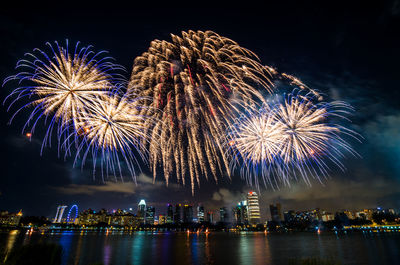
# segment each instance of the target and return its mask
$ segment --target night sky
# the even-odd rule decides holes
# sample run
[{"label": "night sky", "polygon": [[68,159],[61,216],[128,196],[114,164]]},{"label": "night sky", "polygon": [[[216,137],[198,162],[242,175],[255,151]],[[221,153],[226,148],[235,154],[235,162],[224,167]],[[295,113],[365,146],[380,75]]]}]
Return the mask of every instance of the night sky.
[{"label": "night sky", "polygon": [[[171,2],[164,6],[157,6],[149,2],[149,6],[84,6],[67,3],[64,8],[36,7],[26,6],[0,10],[0,80],[16,73],[14,69],[16,62],[35,47],[44,48],[45,42],[57,40],[62,44],[67,37],[72,42],[81,41],[83,45],[92,44],[96,50],[106,50],[128,70],[125,77],[129,78],[134,58],[147,50],[148,44],[154,39],[170,39],[169,33],[179,34],[184,30],[212,30],[235,41],[256,53],[264,64],[276,67],[279,71],[293,74],[311,87],[323,91],[330,99],[348,101],[356,110],[350,127],[363,136],[362,144],[352,141],[354,148],[362,158],[349,157],[343,161],[347,168],[345,172],[333,170],[329,178],[320,183],[314,180],[311,188],[300,182],[293,182],[292,187],[274,191],[270,188],[261,188],[261,208],[263,216],[267,217],[268,203],[280,202],[284,210],[293,209],[299,210],[317,207],[329,210],[348,208],[353,209],[378,206],[400,208],[400,48],[400,1],[375,1],[373,6],[366,1],[351,5],[334,1],[303,4],[284,1],[264,6],[251,5],[232,5],[217,6],[197,1],[200,6],[191,8],[178,7]],[[241,199],[244,193],[252,189],[238,176],[221,176],[219,183],[203,180],[200,187],[192,197],[190,188],[173,183],[167,188],[161,175],[153,185],[151,174],[147,169],[138,177],[138,186],[129,181],[115,181],[112,177],[105,184],[100,177],[93,179],[91,165],[83,168],[72,168],[73,159],[58,158],[57,147],[46,148],[40,157],[40,151],[43,134],[36,133],[31,141],[21,134],[22,127],[30,111],[23,111],[11,125],[7,124],[13,112],[7,113],[5,106],[0,106],[0,140],[1,160],[0,183],[0,209],[15,211],[22,209],[26,215],[54,216],[58,204],[78,204],[81,210],[87,208],[99,209],[136,208],[140,199],[145,199],[147,203],[156,206],[158,213],[163,213],[167,202],[203,203],[207,209],[216,209],[221,206],[231,206]],[[2,86],[0,97],[2,102],[14,87],[15,83]]]}]

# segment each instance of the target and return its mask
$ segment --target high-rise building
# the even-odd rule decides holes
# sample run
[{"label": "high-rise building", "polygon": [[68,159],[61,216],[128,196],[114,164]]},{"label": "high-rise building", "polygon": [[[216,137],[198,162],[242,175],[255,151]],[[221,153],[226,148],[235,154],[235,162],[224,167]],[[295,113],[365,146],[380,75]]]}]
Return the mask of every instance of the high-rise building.
[{"label": "high-rise building", "polygon": [[146,209],[146,205],[145,200],[141,199],[138,205],[138,210],[137,215],[139,219],[139,221],[142,225],[143,224],[145,223]]},{"label": "high-rise building", "polygon": [[260,211],[258,197],[257,193],[253,191],[249,191],[247,195],[247,203],[248,213],[249,223],[254,225],[260,223]]},{"label": "high-rise building", "polygon": [[183,214],[183,222],[186,223],[192,223],[193,221],[193,209],[192,205],[184,205]]},{"label": "high-rise building", "polygon": [[208,211],[210,212],[207,212],[207,222],[212,223],[214,223],[214,213],[212,211]]},{"label": "high-rise building", "polygon": [[221,207],[220,210],[220,222],[221,222],[225,223],[229,221],[228,219],[228,215],[227,208],[225,207]]},{"label": "high-rise building", "polygon": [[158,224],[161,225],[165,224],[167,220],[166,216],[164,215],[159,215],[158,218]]},{"label": "high-rise building", "polygon": [[55,217],[53,221],[53,223],[61,223],[62,221],[62,219],[65,209],[68,207],[64,205],[59,205],[57,208],[56,216]]},{"label": "high-rise building", "polygon": [[242,201],[238,203],[238,204],[234,209],[234,215],[236,220],[236,224],[240,225],[244,224],[248,224],[248,214],[247,201]]},{"label": "high-rise building", "polygon": [[167,207],[167,214],[165,222],[168,223],[173,223],[174,221],[173,206],[170,204],[168,204]]},{"label": "high-rise building", "polygon": [[182,209],[181,204],[176,204],[174,216],[174,223],[177,224],[181,223],[182,221],[181,215]]},{"label": "high-rise building", "polygon": [[197,208],[197,214],[198,222],[201,223],[205,221],[205,217],[204,206],[200,205]]},{"label": "high-rise building", "polygon": [[148,224],[152,225],[154,224],[155,214],[155,207],[151,206],[147,206],[146,211],[145,219],[145,223]]},{"label": "high-rise building", "polygon": [[276,205],[270,204],[270,208],[271,220],[278,223],[282,221],[282,216],[281,207],[280,203],[276,203]]}]

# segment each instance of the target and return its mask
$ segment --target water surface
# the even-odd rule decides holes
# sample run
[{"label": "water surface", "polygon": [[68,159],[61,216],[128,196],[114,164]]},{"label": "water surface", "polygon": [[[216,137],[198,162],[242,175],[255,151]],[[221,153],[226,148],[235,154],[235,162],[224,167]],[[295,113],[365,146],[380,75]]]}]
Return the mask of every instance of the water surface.
[{"label": "water surface", "polygon": [[261,232],[241,232],[235,233],[213,232],[206,234],[166,232],[102,232],[68,231],[49,232],[42,234],[38,232],[27,233],[15,231],[0,233],[0,245],[7,250],[25,244],[43,242],[60,244],[63,248],[63,264],[85,265],[96,263],[101,263],[105,265],[130,264],[138,265],[145,264],[220,264],[224,265],[275,264],[288,264],[289,259],[309,257],[333,258],[345,264],[381,264],[400,264],[400,233],[350,233],[346,234],[324,233],[265,234]]}]

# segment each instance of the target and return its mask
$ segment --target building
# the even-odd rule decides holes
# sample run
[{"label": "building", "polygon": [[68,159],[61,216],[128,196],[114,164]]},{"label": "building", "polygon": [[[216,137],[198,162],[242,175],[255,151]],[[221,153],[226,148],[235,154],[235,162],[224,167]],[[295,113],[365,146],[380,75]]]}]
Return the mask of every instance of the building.
[{"label": "building", "polygon": [[332,213],[326,212],[325,211],[322,215],[322,221],[324,222],[331,221],[335,219],[335,217]]},{"label": "building", "polygon": [[276,205],[270,204],[270,208],[271,220],[277,223],[281,222],[282,220],[281,204],[280,203],[276,203]]},{"label": "building", "polygon": [[108,213],[105,209],[101,209],[101,210],[97,212],[92,210],[93,209],[89,209],[83,211],[79,213],[78,220],[78,224],[82,226],[82,225],[87,226],[107,226],[105,225],[112,226],[123,226],[136,227],[140,225],[139,218],[132,213],[124,211],[120,209],[117,210],[112,213]]},{"label": "building", "polygon": [[0,214],[0,226],[18,226],[20,222],[22,216],[23,214],[21,209],[18,213],[10,213],[7,211],[1,211]]},{"label": "building", "polygon": [[207,216],[206,217],[207,222],[212,223],[214,223],[215,219],[214,221],[214,213],[212,211],[208,211],[210,212],[207,212]]},{"label": "building", "polygon": [[256,192],[250,191],[247,195],[247,203],[248,215],[249,223],[253,225],[257,224],[261,222],[260,217],[260,210],[259,205],[258,196]]},{"label": "building", "polygon": [[101,210],[97,212],[92,210],[93,209],[88,209],[79,213],[77,222],[79,225],[92,226],[96,225],[103,224],[105,225],[110,223],[110,216],[105,209],[101,209]]},{"label": "building", "polygon": [[62,223],[63,221],[63,215],[67,206],[63,205],[59,205],[57,208],[57,211],[55,217],[53,221],[53,223]]},{"label": "building", "polygon": [[356,218],[356,216],[354,212],[353,211],[345,210],[343,212],[348,218],[349,219],[351,220]]},{"label": "building", "polygon": [[154,224],[155,216],[155,207],[151,206],[149,206],[146,208],[145,223],[148,224],[152,225]]},{"label": "building", "polygon": [[236,224],[241,225],[245,224],[246,226],[248,223],[248,214],[247,201],[242,201],[238,203],[238,204],[234,209],[234,215],[236,220]]},{"label": "building", "polygon": [[145,200],[141,199],[138,205],[138,210],[137,215],[139,219],[139,221],[142,225],[143,224],[145,223],[146,209],[146,204]]},{"label": "building", "polygon": [[192,205],[184,205],[183,212],[183,222],[186,223],[192,223],[193,221],[193,209]]},{"label": "building", "polygon": [[165,222],[168,223],[173,223],[174,221],[173,206],[170,204],[168,204],[167,207],[167,214],[165,218],[166,219]]},{"label": "building", "polygon": [[357,212],[355,212],[355,218],[358,218],[366,220],[372,220],[372,216],[374,212],[374,210],[370,209],[364,209],[364,210]]},{"label": "building", "polygon": [[174,223],[177,224],[182,223],[182,215],[181,211],[182,213],[182,208],[181,204],[176,204],[174,216]]},{"label": "building", "polygon": [[113,226],[122,226],[135,227],[140,225],[140,221],[139,223],[138,217],[133,214],[128,212],[118,211],[116,213],[107,216],[107,224]]},{"label": "building", "polygon": [[158,218],[158,224],[161,225],[165,224],[167,221],[167,217],[164,215],[159,215]]},{"label": "building", "polygon": [[225,223],[229,221],[228,219],[228,215],[227,208],[225,207],[221,207],[220,210],[220,222],[221,222]]},{"label": "building", "polygon": [[321,221],[322,221],[322,213],[320,209],[321,208],[317,208],[313,210],[313,214],[314,214],[316,220]]},{"label": "building", "polygon": [[201,223],[205,221],[205,215],[204,206],[200,205],[197,208],[197,218],[199,223]]}]

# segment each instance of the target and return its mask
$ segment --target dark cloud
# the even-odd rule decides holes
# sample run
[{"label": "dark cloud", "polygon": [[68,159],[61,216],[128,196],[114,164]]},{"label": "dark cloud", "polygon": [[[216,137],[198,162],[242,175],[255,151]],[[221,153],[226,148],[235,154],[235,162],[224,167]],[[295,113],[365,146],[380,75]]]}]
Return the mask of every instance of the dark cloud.
[{"label": "dark cloud", "polygon": [[131,182],[129,183],[125,183],[121,182],[117,183],[109,182],[105,182],[104,184],[98,185],[88,185],[70,184],[64,187],[57,187],[55,188],[58,192],[69,195],[83,194],[90,195],[95,195],[93,194],[99,195],[99,193],[110,192],[114,193],[135,194],[135,184]]},{"label": "dark cloud", "polygon": [[[64,186],[58,187],[52,187],[56,190],[61,193],[68,195],[84,194],[87,195],[99,195],[99,193],[117,193],[128,194],[145,193],[150,192],[161,189],[165,187],[166,189],[165,183],[160,181],[155,181],[150,177],[144,174],[138,176],[136,183],[132,181],[124,182],[121,181],[117,182],[106,181],[102,183],[82,184],[76,184],[72,183]],[[176,190],[180,188],[180,186],[176,184],[172,184],[167,188],[171,191]],[[109,177],[109,179],[114,177]]]}]

